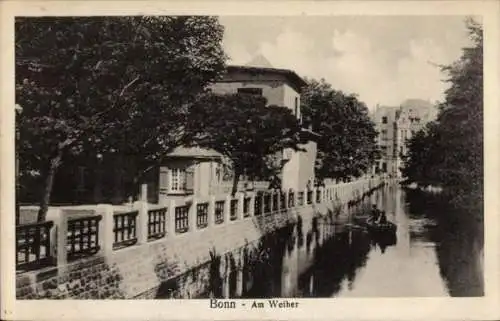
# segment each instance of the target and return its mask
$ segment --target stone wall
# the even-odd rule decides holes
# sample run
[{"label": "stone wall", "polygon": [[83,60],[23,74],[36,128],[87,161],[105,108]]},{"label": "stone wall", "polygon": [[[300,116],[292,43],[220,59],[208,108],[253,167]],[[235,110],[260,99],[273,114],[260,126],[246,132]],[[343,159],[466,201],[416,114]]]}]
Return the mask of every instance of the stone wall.
[{"label": "stone wall", "polygon": [[[255,250],[263,237],[279,229],[295,224],[299,220],[305,231],[310,231],[314,217],[319,216],[325,217],[332,216],[336,201],[330,201],[319,204],[312,204],[266,215],[243,218],[187,233],[167,236],[166,238],[114,251],[106,256],[98,255],[63,265],[20,274],[16,278],[17,299],[120,299],[139,298],[174,297],[188,298],[198,296],[205,292],[214,260],[220,260],[219,268],[222,279],[228,276],[231,264],[241,265],[241,261]],[[196,273],[188,273],[197,267]]]}]

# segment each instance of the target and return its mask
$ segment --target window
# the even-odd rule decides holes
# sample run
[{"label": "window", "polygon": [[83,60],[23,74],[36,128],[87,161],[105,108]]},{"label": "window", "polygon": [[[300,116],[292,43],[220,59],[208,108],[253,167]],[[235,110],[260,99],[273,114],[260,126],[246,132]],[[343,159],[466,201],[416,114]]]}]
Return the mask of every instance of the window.
[{"label": "window", "polygon": [[238,88],[237,90],[238,94],[246,94],[253,95],[262,96],[262,88],[245,87],[243,88]]},{"label": "window", "polygon": [[382,130],[381,133],[382,140],[387,140],[387,130]]},{"label": "window", "polygon": [[185,187],[186,170],[184,169],[175,168],[170,170],[170,191],[175,192],[179,192],[184,191]]},{"label": "window", "polygon": [[294,105],[295,115],[298,116],[299,114],[299,108],[298,97],[295,97],[295,101]]},{"label": "window", "polygon": [[387,124],[387,117],[385,116],[382,117],[382,122],[383,124]]}]

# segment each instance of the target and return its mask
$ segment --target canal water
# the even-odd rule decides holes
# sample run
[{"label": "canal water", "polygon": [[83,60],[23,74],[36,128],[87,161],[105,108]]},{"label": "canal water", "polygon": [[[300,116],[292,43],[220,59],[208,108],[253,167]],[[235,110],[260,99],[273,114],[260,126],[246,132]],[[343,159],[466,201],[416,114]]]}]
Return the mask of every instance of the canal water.
[{"label": "canal water", "polygon": [[[252,260],[247,260],[242,271],[234,271],[224,281],[215,273],[212,277],[207,292],[202,297],[260,298],[279,297],[410,297],[483,296],[482,245],[482,229],[476,224],[456,218],[463,216],[445,204],[421,192],[404,190],[395,184],[379,189],[361,203],[351,207],[348,215],[342,215],[336,220],[315,220],[308,232],[300,226],[289,226],[266,237],[260,243],[259,255]],[[374,239],[362,228],[356,224],[356,219],[367,214],[371,204],[376,204],[387,213],[388,219],[396,223],[398,227],[395,238]],[[212,271],[218,271],[216,266]]]}]

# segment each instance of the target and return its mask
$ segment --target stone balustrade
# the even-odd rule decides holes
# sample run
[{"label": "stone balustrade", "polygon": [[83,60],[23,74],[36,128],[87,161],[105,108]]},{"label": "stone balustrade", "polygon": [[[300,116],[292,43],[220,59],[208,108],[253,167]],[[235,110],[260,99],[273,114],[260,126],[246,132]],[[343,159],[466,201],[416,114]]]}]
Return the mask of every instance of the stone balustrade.
[{"label": "stone balustrade", "polygon": [[[68,226],[74,226],[64,211],[59,208],[50,208],[47,216],[48,220],[53,222],[50,235],[46,236],[52,240],[49,254],[54,264],[61,265],[67,264],[69,257],[73,256],[75,251],[79,253],[78,257],[100,253],[105,255],[129,246],[139,246],[149,242],[163,240],[167,242],[169,238],[182,234],[187,234],[216,225],[228,224],[236,220],[249,219],[255,216],[277,213],[290,209],[330,202],[342,205],[350,201],[355,201],[371,188],[380,184],[380,179],[374,178],[313,188],[312,190],[294,191],[272,190],[256,192],[239,192],[233,197],[229,195],[221,195],[204,198],[191,197],[182,201],[172,200],[165,206],[148,204],[145,197],[134,203],[131,209],[125,212],[116,212],[113,206],[108,204],[101,204],[97,206],[93,215],[78,219],[78,233],[74,232],[69,238]],[[141,195],[147,195],[146,185],[144,186]]]},{"label": "stone balustrade", "polygon": [[[297,215],[308,216],[334,206],[347,206],[347,202],[363,196],[383,183],[382,179],[375,178],[314,188],[309,191],[275,191],[238,193],[234,196],[222,195],[199,198],[193,197],[182,201],[176,200],[162,206],[148,204],[143,197],[128,209],[117,212],[112,205],[104,204],[98,205],[92,214],[75,219],[67,216],[61,209],[51,208],[49,212],[50,232],[40,238],[40,244],[50,244],[50,249],[43,250],[45,265],[18,271],[18,298],[43,297],[94,297],[95,288],[90,288],[81,293],[68,284],[67,278],[76,279],[82,270],[93,277],[97,274],[104,279],[98,282],[112,282],[114,291],[108,293],[105,289],[97,294],[98,298],[130,297],[147,290],[148,285],[152,287],[174,275],[206,261],[210,248],[216,249],[218,253],[226,253],[244,245],[248,241],[254,241],[267,233],[283,226]],[[148,281],[144,283],[138,282],[142,274],[134,276],[137,271],[148,274]],[[124,276],[130,288],[124,288],[120,285]],[[66,287],[62,290],[52,289],[52,283]],[[21,239],[16,236],[17,245],[23,243]],[[152,274],[150,266],[154,266],[156,277]],[[176,268],[180,261],[184,268]],[[107,275],[115,275],[111,281]],[[53,290],[47,292],[44,286]]]}]

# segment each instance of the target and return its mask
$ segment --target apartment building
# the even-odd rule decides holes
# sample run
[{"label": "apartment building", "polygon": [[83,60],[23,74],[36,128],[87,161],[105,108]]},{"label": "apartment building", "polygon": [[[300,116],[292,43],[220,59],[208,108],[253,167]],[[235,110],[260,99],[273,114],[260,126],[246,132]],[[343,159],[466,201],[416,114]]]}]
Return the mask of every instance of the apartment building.
[{"label": "apartment building", "polygon": [[379,159],[375,165],[375,171],[389,174],[394,177],[401,177],[401,166],[403,166],[403,158],[407,153],[407,141],[428,123],[436,119],[438,112],[438,108],[434,105],[427,101],[419,99],[409,99],[397,106],[383,106],[377,105],[375,110],[371,116],[376,125],[376,128],[379,134],[377,141],[381,154]]}]

